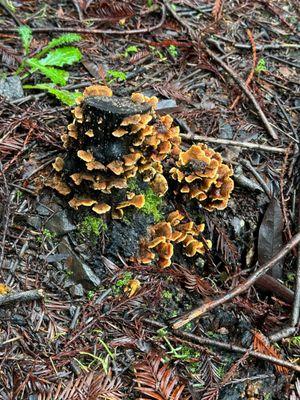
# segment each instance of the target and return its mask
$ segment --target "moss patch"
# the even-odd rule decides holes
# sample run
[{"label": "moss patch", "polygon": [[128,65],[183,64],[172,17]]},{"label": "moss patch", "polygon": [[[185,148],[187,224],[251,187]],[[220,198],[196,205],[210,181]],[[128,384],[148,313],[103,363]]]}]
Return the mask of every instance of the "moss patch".
[{"label": "moss patch", "polygon": [[138,179],[131,179],[128,182],[128,188],[136,194],[143,194],[145,198],[145,204],[140,210],[145,214],[153,217],[155,224],[163,218],[163,214],[161,210],[162,209],[163,201],[161,197],[157,196],[151,188],[146,184],[144,188],[144,183],[140,183]]},{"label": "moss patch", "polygon": [[83,219],[79,226],[79,233],[83,236],[85,236],[91,240],[95,241],[98,237],[99,237],[100,233],[105,232],[107,229],[107,225],[103,220],[102,218],[96,217],[89,215]]}]

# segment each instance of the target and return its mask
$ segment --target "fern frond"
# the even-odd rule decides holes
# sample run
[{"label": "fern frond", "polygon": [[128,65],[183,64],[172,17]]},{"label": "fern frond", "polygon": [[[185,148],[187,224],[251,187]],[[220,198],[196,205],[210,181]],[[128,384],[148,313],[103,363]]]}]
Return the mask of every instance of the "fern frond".
[{"label": "fern frond", "polygon": [[140,391],[144,397],[141,397],[137,400],[147,400],[151,399],[160,400],[186,400],[190,399],[190,396],[183,397],[183,393],[185,386],[180,380],[179,376],[167,365],[162,363],[162,359],[157,354],[151,353],[146,356],[144,360],[138,363],[135,368],[135,381],[137,384],[136,390]]},{"label": "fern frond", "polygon": [[80,41],[82,37],[78,34],[74,33],[65,33],[67,34],[63,34],[57,38],[52,39],[48,44],[48,45],[43,48],[35,57],[39,58],[44,55],[50,50],[57,47],[68,44]]}]

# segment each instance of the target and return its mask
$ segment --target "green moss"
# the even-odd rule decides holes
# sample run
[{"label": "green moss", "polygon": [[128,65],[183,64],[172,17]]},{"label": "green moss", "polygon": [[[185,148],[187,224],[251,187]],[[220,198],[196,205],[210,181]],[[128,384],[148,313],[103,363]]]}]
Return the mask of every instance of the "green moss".
[{"label": "green moss", "polygon": [[164,217],[161,210],[163,202],[162,198],[156,195],[150,187],[142,188],[137,179],[130,179],[128,182],[128,189],[137,194],[143,194],[145,198],[145,204],[140,210],[147,215],[153,216],[155,222],[159,221]]},{"label": "green moss", "polygon": [[89,216],[85,217],[83,221],[80,223],[79,228],[79,233],[84,236],[91,240],[95,241],[99,236],[99,235],[107,230],[107,226],[103,219],[101,218],[89,215]]},{"label": "green moss", "polygon": [[167,300],[172,299],[172,292],[168,291],[169,290],[164,290],[162,293],[163,298]]},{"label": "green moss", "polygon": [[152,215],[154,219],[155,223],[162,219],[163,216],[161,211],[162,203],[162,198],[157,196],[150,187],[144,192],[145,200],[145,204],[142,208],[141,211],[148,215]]},{"label": "green moss", "polygon": [[45,229],[42,230],[42,232],[41,236],[37,236],[36,240],[37,240],[38,243],[42,243],[43,241],[50,240],[54,240],[56,237],[56,233],[49,230],[45,228]]},{"label": "green moss", "polygon": [[119,295],[128,284],[130,280],[131,280],[133,276],[131,272],[127,271],[126,271],[120,279],[112,286],[112,290],[115,295]]}]

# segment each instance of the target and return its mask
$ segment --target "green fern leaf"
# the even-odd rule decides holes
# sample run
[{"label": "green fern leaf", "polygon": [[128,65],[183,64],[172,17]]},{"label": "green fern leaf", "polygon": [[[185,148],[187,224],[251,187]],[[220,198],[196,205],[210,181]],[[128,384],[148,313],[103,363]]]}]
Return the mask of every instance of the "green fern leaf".
[{"label": "green fern leaf", "polygon": [[64,47],[58,48],[48,53],[46,57],[40,60],[40,63],[46,66],[56,66],[61,67],[64,65],[71,65],[75,63],[80,61],[82,57],[82,55],[79,49],[75,47],[69,46],[71,47]]},{"label": "green fern leaf", "polygon": [[37,57],[39,58],[46,54],[48,51],[54,48],[64,45],[80,41],[81,40],[81,36],[77,34],[73,33],[65,33],[67,34],[63,34],[57,38],[52,39],[48,44],[49,45],[45,46],[38,54]]},{"label": "green fern leaf", "polygon": [[67,106],[72,106],[76,104],[76,99],[82,96],[83,95],[79,92],[71,92],[66,90],[62,90],[54,88],[52,84],[38,84],[34,85],[24,85],[23,87],[26,89],[36,89],[45,90],[49,93],[53,95],[64,104],[69,105]]},{"label": "green fern leaf", "polygon": [[23,25],[18,28],[18,32],[20,36],[25,53],[26,54],[28,54],[31,41],[32,41],[32,31],[30,27],[26,25]]},{"label": "green fern leaf", "polygon": [[44,66],[40,61],[34,58],[29,59],[25,62],[31,67],[37,70],[48,78],[55,84],[62,86],[66,85],[67,82],[69,77],[69,73],[67,71],[48,66]]}]

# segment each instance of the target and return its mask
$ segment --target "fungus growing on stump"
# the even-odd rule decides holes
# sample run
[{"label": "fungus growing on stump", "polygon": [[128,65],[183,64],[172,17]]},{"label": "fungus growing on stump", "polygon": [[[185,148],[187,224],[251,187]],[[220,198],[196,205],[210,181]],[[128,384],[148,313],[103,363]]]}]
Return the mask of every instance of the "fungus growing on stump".
[{"label": "fungus growing on stump", "polygon": [[[155,109],[158,101],[156,97],[148,97],[140,93],[134,93],[129,97],[122,98],[114,96],[110,87],[95,85],[85,89],[72,113],[74,118],[61,137],[66,154],[59,156],[52,165],[54,170],[46,184],[67,198],[69,205],[76,210],[84,207],[99,215],[107,214],[113,219],[120,220],[133,209],[137,212],[145,206],[145,192],[132,190],[130,182],[134,178],[144,190],[152,190],[155,195],[173,203],[182,196],[192,204],[191,200],[196,199],[206,210],[222,209],[226,207],[233,185],[231,168],[222,163],[221,155],[203,144],[194,145],[182,152],[179,127],[174,124],[173,118],[169,115],[160,116],[156,114]],[[212,244],[200,235],[204,228],[204,224],[198,225],[192,221],[186,221],[186,217],[178,211],[173,211],[162,221],[150,227],[148,237],[139,238],[140,246],[140,255],[138,259],[142,263],[150,263],[156,259],[159,266],[164,267],[171,265],[175,245],[180,246],[187,257],[203,254]],[[171,182],[172,191],[168,190]]]},{"label": "fungus growing on stump", "polygon": [[[81,206],[88,206],[84,201],[81,205],[80,199],[88,197],[91,201],[92,210],[98,214],[111,211],[113,217],[120,217],[124,214],[120,210],[129,206],[139,208],[143,206],[140,195],[133,199],[128,199],[127,188],[127,180],[139,175],[141,179],[149,184],[157,195],[162,196],[168,191],[168,183],[163,174],[162,162],[180,143],[179,128],[172,128],[172,118],[166,116],[160,117],[155,114],[154,108],[158,101],[155,97],[150,98],[137,93],[128,98],[120,98],[113,95],[111,89],[104,86],[96,85],[86,89],[73,111],[74,119],[68,126],[68,134],[62,134],[62,140],[67,152],[64,158],[58,157],[53,165],[57,175],[55,182],[50,185],[63,194],[73,193],[73,197],[69,202],[70,206],[76,209]],[[106,203],[110,207],[102,208],[94,205]]]},{"label": "fungus growing on stump", "polygon": [[149,232],[149,240],[142,239],[141,244],[141,253],[138,261],[144,264],[148,264],[157,259],[157,265],[163,268],[170,266],[174,250],[174,245],[181,244],[183,253],[188,257],[192,257],[198,254],[203,255],[207,249],[211,248],[212,244],[210,240],[206,240],[200,237],[200,234],[204,231],[205,225],[203,224],[197,225],[192,221],[184,222],[185,218],[186,217],[177,210],[168,215],[165,222],[163,221],[150,227]]},{"label": "fungus growing on stump", "polygon": [[233,173],[232,169],[226,165],[222,163],[222,158],[220,154],[209,148],[203,143],[198,145],[193,145],[186,151],[181,151],[178,155],[178,159],[176,163],[176,167],[170,168],[170,174],[173,179],[179,183],[178,188],[179,192],[186,195],[188,199],[197,199],[205,209],[211,211],[215,209],[222,210],[226,208],[233,186],[233,181],[231,177]]}]

